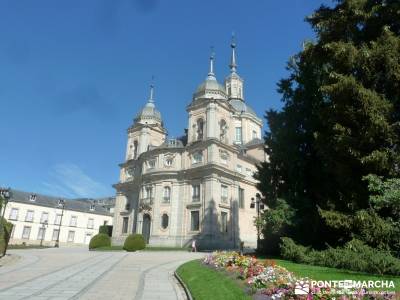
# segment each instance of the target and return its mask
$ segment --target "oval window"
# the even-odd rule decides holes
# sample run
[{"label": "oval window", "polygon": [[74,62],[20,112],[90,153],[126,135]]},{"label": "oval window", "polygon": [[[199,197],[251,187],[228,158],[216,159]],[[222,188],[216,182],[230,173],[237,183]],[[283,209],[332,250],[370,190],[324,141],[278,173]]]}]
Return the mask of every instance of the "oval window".
[{"label": "oval window", "polygon": [[166,229],[168,227],[169,221],[169,216],[167,214],[163,214],[162,216],[161,225],[163,229]]}]

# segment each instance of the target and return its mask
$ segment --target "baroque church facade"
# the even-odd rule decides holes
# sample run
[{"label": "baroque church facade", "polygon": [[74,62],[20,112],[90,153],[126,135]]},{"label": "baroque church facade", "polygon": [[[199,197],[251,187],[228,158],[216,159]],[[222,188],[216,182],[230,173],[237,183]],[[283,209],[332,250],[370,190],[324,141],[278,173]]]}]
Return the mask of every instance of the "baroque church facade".
[{"label": "baroque church facade", "polygon": [[237,72],[236,55],[236,44],[232,41],[231,48],[230,74],[226,77],[223,85],[218,82],[214,73],[214,58],[211,54],[209,72],[204,82],[200,84],[193,95],[192,102],[187,106],[188,118],[188,127],[185,131],[185,135],[176,139],[168,139],[161,115],[154,103],[154,86],[151,87],[149,100],[135,118],[133,124],[128,130],[128,137],[125,162],[120,165],[120,181],[114,185],[117,193],[113,227],[113,243],[122,244],[128,234],[140,232],[151,246],[187,247],[194,238],[199,248],[208,249],[219,249],[237,248],[242,241],[246,247],[256,247],[257,233],[254,221],[256,210],[250,207],[251,200],[257,192],[254,176],[256,165],[266,159],[262,138],[262,121],[246,103],[244,97],[244,82]]}]

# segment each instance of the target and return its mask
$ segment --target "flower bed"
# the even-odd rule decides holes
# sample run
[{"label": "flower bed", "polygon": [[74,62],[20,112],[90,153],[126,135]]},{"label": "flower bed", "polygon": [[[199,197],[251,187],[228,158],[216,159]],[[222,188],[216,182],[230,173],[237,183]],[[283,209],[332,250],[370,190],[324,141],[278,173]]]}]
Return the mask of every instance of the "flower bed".
[{"label": "flower bed", "polygon": [[282,299],[305,299],[309,300],[314,299],[335,299],[339,300],[356,299],[395,299],[395,295],[391,294],[375,295],[368,293],[366,289],[341,289],[310,287],[311,278],[298,278],[286,269],[277,265],[273,260],[268,260],[263,263],[259,262],[255,257],[241,255],[236,252],[217,251],[206,256],[203,261],[204,264],[220,270],[224,270],[230,273],[237,278],[243,280],[250,294],[257,300]]}]

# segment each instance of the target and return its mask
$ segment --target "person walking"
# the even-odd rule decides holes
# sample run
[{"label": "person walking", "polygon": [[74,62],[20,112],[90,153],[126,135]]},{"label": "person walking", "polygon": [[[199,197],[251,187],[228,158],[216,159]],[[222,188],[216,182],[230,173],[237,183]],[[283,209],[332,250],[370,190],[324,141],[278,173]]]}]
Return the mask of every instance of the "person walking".
[{"label": "person walking", "polygon": [[192,252],[197,252],[196,244],[196,240],[194,239],[193,238],[192,245]]}]

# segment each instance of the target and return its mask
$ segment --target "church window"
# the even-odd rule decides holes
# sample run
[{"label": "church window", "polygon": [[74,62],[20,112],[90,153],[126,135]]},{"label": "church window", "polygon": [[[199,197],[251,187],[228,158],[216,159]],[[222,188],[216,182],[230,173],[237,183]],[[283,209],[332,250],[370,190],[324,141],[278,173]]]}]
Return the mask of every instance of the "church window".
[{"label": "church window", "polygon": [[242,141],[242,128],[240,127],[236,127],[235,130],[235,139],[236,143],[241,143]]},{"label": "church window", "polygon": [[197,202],[200,201],[200,184],[195,184],[197,185],[192,185],[192,200],[193,202]]},{"label": "church window", "polygon": [[239,88],[239,97],[242,98],[243,97],[242,94],[242,90],[243,89]]},{"label": "church window", "polygon": [[165,165],[169,167],[172,166],[173,160],[172,158],[167,158],[165,161]]},{"label": "church window", "polygon": [[199,211],[191,211],[191,231],[199,231],[200,220],[199,219]]},{"label": "church window", "polygon": [[221,202],[226,203],[228,202],[228,186],[224,185],[221,185]]},{"label": "church window", "polygon": [[161,227],[164,229],[168,228],[169,222],[169,216],[165,213],[164,213],[161,218]]},{"label": "church window", "polygon": [[203,139],[204,127],[204,123],[203,119],[198,119],[197,122],[197,140],[201,140]]},{"label": "church window", "polygon": [[123,217],[122,232],[123,233],[127,233],[128,229],[128,222],[129,218],[127,217]]},{"label": "church window", "polygon": [[221,212],[221,232],[226,233],[228,232],[228,216],[227,212]]},{"label": "church window", "polygon": [[196,163],[201,163],[203,159],[203,156],[201,151],[197,151],[199,152],[195,152],[193,155],[193,161],[194,165]]},{"label": "church window", "polygon": [[165,186],[167,187],[164,187],[164,192],[163,201],[168,203],[170,202],[171,192],[171,188],[169,186]]}]

